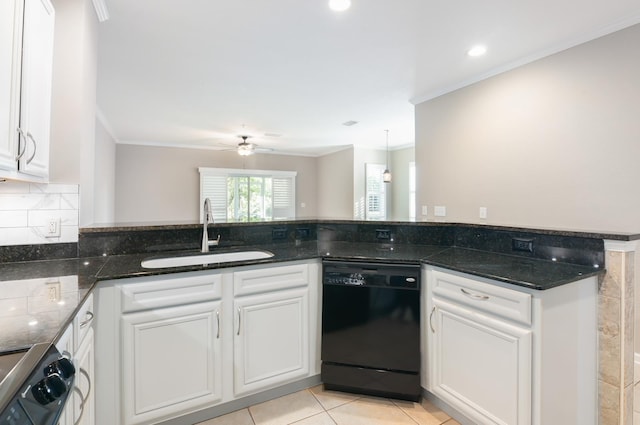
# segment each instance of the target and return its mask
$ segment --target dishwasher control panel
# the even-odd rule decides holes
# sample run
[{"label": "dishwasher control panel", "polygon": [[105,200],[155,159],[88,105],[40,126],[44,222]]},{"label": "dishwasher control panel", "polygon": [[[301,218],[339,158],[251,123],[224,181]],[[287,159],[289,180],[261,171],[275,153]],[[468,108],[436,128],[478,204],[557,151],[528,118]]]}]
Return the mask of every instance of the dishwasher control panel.
[{"label": "dishwasher control panel", "polygon": [[420,265],[404,265],[352,262],[326,261],[323,264],[323,284],[330,285],[369,286],[415,289],[420,289]]}]

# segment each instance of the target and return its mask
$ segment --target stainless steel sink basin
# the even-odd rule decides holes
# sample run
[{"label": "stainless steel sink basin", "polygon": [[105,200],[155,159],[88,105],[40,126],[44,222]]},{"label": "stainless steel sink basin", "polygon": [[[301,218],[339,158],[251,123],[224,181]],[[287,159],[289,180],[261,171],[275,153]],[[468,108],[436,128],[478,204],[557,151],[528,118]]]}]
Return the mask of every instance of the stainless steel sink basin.
[{"label": "stainless steel sink basin", "polygon": [[273,257],[274,254],[268,251],[253,250],[249,251],[243,251],[220,253],[201,254],[188,256],[179,256],[149,259],[141,261],[142,268],[161,268],[200,265],[214,264],[230,262],[247,261]]}]

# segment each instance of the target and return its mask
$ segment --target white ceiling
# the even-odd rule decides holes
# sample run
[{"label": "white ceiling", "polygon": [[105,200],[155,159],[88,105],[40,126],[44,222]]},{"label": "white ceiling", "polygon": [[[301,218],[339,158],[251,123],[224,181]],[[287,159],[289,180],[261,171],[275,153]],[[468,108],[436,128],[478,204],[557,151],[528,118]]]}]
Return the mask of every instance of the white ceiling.
[{"label": "white ceiling", "polygon": [[[639,0],[352,0],[352,8],[339,14],[330,10],[324,0],[105,0],[110,18],[99,26],[98,75],[98,109],[117,142],[196,147],[218,147],[239,142],[237,134],[253,134],[255,143],[281,154],[320,155],[350,145],[384,149],[386,128],[391,148],[414,144],[414,103],[420,102],[538,58],[640,22]],[[479,58],[466,57],[466,51],[477,42],[488,46],[488,54]],[[359,121],[352,127],[341,125],[348,120]],[[267,137],[264,133],[277,133],[281,137]],[[637,46],[630,46],[630,54],[637,52]]]}]

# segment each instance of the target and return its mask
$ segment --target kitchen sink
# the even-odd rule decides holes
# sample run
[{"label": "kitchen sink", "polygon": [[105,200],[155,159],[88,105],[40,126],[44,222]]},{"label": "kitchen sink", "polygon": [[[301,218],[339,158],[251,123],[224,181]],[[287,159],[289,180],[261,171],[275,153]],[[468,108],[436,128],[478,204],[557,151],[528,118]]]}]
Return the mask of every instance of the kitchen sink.
[{"label": "kitchen sink", "polygon": [[141,262],[142,268],[158,268],[177,267],[214,264],[230,262],[248,261],[268,258],[273,257],[274,254],[268,251],[255,250],[243,251],[216,253],[201,254],[186,256],[177,256],[158,258],[146,259]]}]

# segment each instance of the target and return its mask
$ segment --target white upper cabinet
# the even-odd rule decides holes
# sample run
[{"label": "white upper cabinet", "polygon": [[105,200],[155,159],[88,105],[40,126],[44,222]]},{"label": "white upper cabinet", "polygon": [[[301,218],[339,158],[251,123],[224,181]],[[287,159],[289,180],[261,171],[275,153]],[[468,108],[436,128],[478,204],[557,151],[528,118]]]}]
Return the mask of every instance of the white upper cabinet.
[{"label": "white upper cabinet", "polygon": [[23,173],[47,179],[49,170],[49,149],[52,81],[53,44],[55,15],[53,7],[49,0],[26,0],[24,14],[20,119],[20,148],[18,170]]},{"label": "white upper cabinet", "polygon": [[0,176],[4,175],[2,170],[11,171],[17,171],[17,163],[16,159],[18,142],[17,129],[19,114],[19,95],[21,40],[21,21],[23,1],[19,0],[5,0],[0,3]]},{"label": "white upper cabinet", "polygon": [[50,120],[51,107],[53,46],[55,15],[52,3],[48,0],[11,0],[2,2],[0,12],[0,177],[34,181],[47,181],[49,172]]}]

